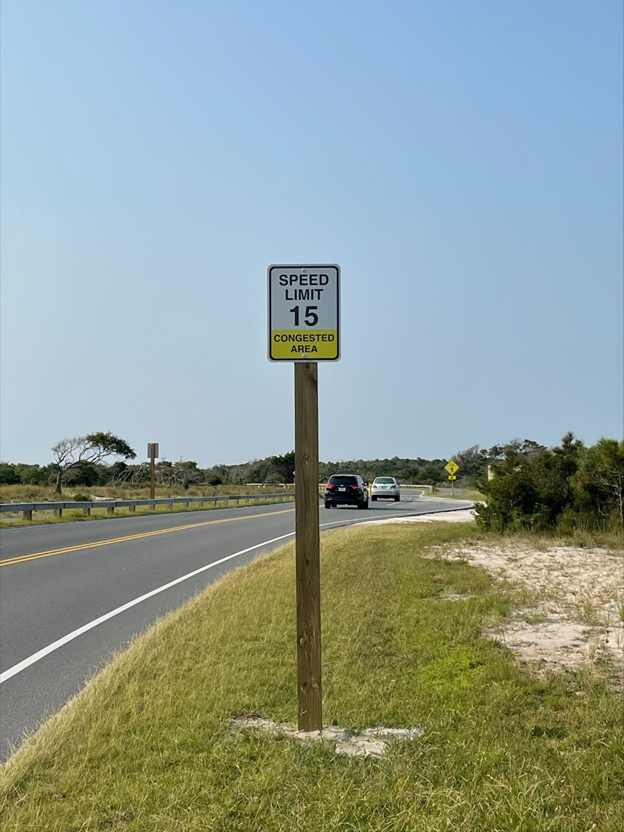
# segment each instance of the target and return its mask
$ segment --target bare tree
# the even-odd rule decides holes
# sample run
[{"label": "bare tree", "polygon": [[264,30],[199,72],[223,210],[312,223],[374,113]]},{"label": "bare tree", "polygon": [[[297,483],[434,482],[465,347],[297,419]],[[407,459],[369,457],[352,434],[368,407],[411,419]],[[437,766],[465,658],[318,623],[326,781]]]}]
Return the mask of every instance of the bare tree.
[{"label": "bare tree", "polygon": [[175,474],[172,463],[163,456],[157,464],[156,467],[156,480],[159,485],[170,486],[174,484]]},{"label": "bare tree", "polygon": [[117,462],[110,467],[110,484],[116,486],[121,486],[131,484],[135,485],[149,480],[149,462],[143,462],[137,465],[127,465],[123,462]]},{"label": "bare tree", "polygon": [[60,441],[52,448],[55,458],[52,465],[56,472],[56,492],[61,495],[63,481],[69,471],[85,463],[96,464],[111,456],[117,456],[126,459],[136,459],[136,452],[122,439],[109,432],[97,432],[84,436],[65,439]]},{"label": "bare tree", "polygon": [[204,472],[198,468],[196,461],[185,461],[181,459],[175,462],[170,462],[163,458],[157,467],[156,473],[157,479],[160,484],[172,487],[177,487],[181,486],[186,489],[192,484],[196,484],[204,481],[205,477]]}]

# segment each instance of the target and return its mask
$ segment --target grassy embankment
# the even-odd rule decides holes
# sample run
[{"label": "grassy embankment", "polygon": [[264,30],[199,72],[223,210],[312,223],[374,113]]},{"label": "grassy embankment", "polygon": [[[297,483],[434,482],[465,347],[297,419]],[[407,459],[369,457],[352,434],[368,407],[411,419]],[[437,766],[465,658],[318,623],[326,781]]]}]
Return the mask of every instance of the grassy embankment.
[{"label": "grassy embankment", "polygon": [[[108,514],[106,509],[92,508],[90,516],[86,516],[81,508],[64,510],[61,518],[54,516],[53,510],[33,513],[33,521],[23,520],[21,514],[8,512],[0,514],[0,528],[9,527],[80,521],[170,513],[175,512],[205,510],[225,507],[225,502],[201,506],[192,504],[187,508],[181,504],[175,505],[172,510],[167,504],[152,508],[145,506],[137,506],[134,513],[125,508],[116,508],[114,515]],[[57,495],[52,487],[30,486],[0,486],[0,503],[21,502],[73,501],[75,494],[80,493],[92,499],[96,497],[118,500],[149,499],[149,488],[119,487],[100,487],[89,489],[84,487],[66,488],[61,496]],[[208,486],[204,485],[191,488],[186,492],[181,488],[159,486],[156,490],[156,498],[231,495],[257,495],[260,499],[263,494],[284,492],[291,493],[294,487],[277,485],[265,486]],[[251,499],[246,501],[239,501],[241,506],[267,504],[265,500]]]},{"label": "grassy embankment", "polygon": [[434,490],[433,497],[443,499],[445,498],[459,500],[467,500],[475,502],[484,502],[487,500],[486,496],[477,490],[472,488],[457,488],[461,493],[452,495],[447,493],[442,494],[438,490]]},{"label": "grassy embankment", "polygon": [[[624,784],[622,701],[597,675],[571,673],[538,681],[520,669],[506,650],[481,636],[484,626],[505,620],[515,604],[527,604],[510,586],[495,584],[487,572],[464,563],[420,557],[431,545],[476,543],[480,533],[473,525],[362,526],[322,536],[324,722],[355,730],[377,725],[425,728],[423,737],[395,744],[383,759],[337,757],[331,747],[231,728],[228,718],[247,711],[294,724],[296,720],[294,625],[294,561],[292,544],[226,577],[132,644],[5,767],[0,795],[0,822],[5,832],[212,830],[222,832],[321,832],[588,832],[623,832]],[[464,600],[444,600],[446,595],[465,596]]]}]

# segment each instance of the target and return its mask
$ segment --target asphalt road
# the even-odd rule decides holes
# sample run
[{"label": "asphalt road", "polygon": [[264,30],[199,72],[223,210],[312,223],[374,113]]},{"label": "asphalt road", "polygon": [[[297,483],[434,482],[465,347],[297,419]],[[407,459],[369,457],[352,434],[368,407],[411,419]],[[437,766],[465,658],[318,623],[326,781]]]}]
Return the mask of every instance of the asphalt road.
[{"label": "asphalt road", "polygon": [[[0,759],[5,759],[24,737],[76,693],[90,677],[108,661],[112,653],[125,647],[136,635],[227,572],[294,538],[294,504],[272,505],[16,528],[0,530]],[[407,491],[399,503],[379,501],[362,511],[348,506],[329,510],[320,507],[320,522],[322,530],[402,514],[416,514],[467,507],[470,502],[424,499]]]}]

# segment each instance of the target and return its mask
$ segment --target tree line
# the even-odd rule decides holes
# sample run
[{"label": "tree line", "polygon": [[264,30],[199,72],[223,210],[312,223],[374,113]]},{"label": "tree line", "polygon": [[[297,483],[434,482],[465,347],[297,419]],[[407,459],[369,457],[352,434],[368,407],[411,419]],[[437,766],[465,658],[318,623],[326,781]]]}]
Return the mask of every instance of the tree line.
[{"label": "tree line", "polygon": [[[140,486],[149,483],[150,471],[148,462],[134,463],[136,452],[123,440],[108,433],[95,433],[88,436],[62,440],[52,448],[54,459],[46,465],[0,462],[0,485],[54,485],[60,494],[63,486]],[[293,483],[295,476],[295,452],[290,452],[232,465],[220,464],[202,469],[194,460],[171,461],[164,459],[157,461],[155,469],[157,484],[187,489],[196,484],[219,485],[223,484],[272,483]],[[319,462],[319,479],[324,481],[337,471],[358,473],[366,480],[371,481],[378,476],[393,476],[403,482],[438,485],[446,481],[445,459],[404,458],[395,457],[383,459]],[[489,457],[477,448],[476,457],[471,448],[456,455],[465,467],[464,483],[470,483],[481,472]]]},{"label": "tree line", "polygon": [[[53,460],[46,465],[0,462],[0,485],[27,485],[54,486],[57,493],[61,494],[63,486],[82,486],[90,488],[101,486],[142,486],[150,482],[150,462],[132,463],[137,455],[134,449],[123,439],[109,432],[97,432],[83,436],[63,439],[52,447]],[[276,455],[238,465],[219,465],[201,469],[195,460],[172,461],[162,458],[155,465],[156,482],[160,485],[182,488],[186,490],[195,484],[219,485],[223,484],[270,483],[294,482],[294,451],[281,455]]]},{"label": "tree line", "polygon": [[[334,472],[357,473],[369,482],[378,476],[394,476],[401,482],[437,486],[448,484],[445,466],[451,457],[460,465],[456,486],[476,486],[487,497],[487,504],[478,508],[478,523],[497,530],[524,528],[544,529],[573,524],[580,518],[588,526],[618,522],[624,525],[624,442],[612,439],[602,439],[593,446],[586,446],[568,432],[559,446],[550,449],[530,439],[515,439],[505,444],[485,448],[475,445],[444,458],[394,458],[321,462],[319,466],[320,481],[326,481]],[[84,436],[61,440],[52,447],[52,461],[46,465],[0,462],[0,485],[53,485],[60,495],[64,486],[93,488],[99,486],[145,486],[150,482],[149,462],[135,463],[137,453],[125,440],[109,432],[97,432]],[[252,483],[293,483],[295,478],[295,453],[291,451],[234,465],[217,465],[201,469],[196,461],[159,459],[155,467],[157,484],[189,490],[194,485],[242,485]]]}]

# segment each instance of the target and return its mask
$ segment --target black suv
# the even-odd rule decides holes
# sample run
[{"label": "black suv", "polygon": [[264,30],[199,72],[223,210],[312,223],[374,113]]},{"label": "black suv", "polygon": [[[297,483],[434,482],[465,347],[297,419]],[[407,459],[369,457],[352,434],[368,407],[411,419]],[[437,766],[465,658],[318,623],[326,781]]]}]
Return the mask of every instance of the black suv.
[{"label": "black suv", "polygon": [[339,504],[351,504],[356,506],[361,509],[367,509],[369,504],[369,498],[367,485],[359,475],[353,474],[338,474],[330,477],[325,489],[325,508],[335,507]]}]

